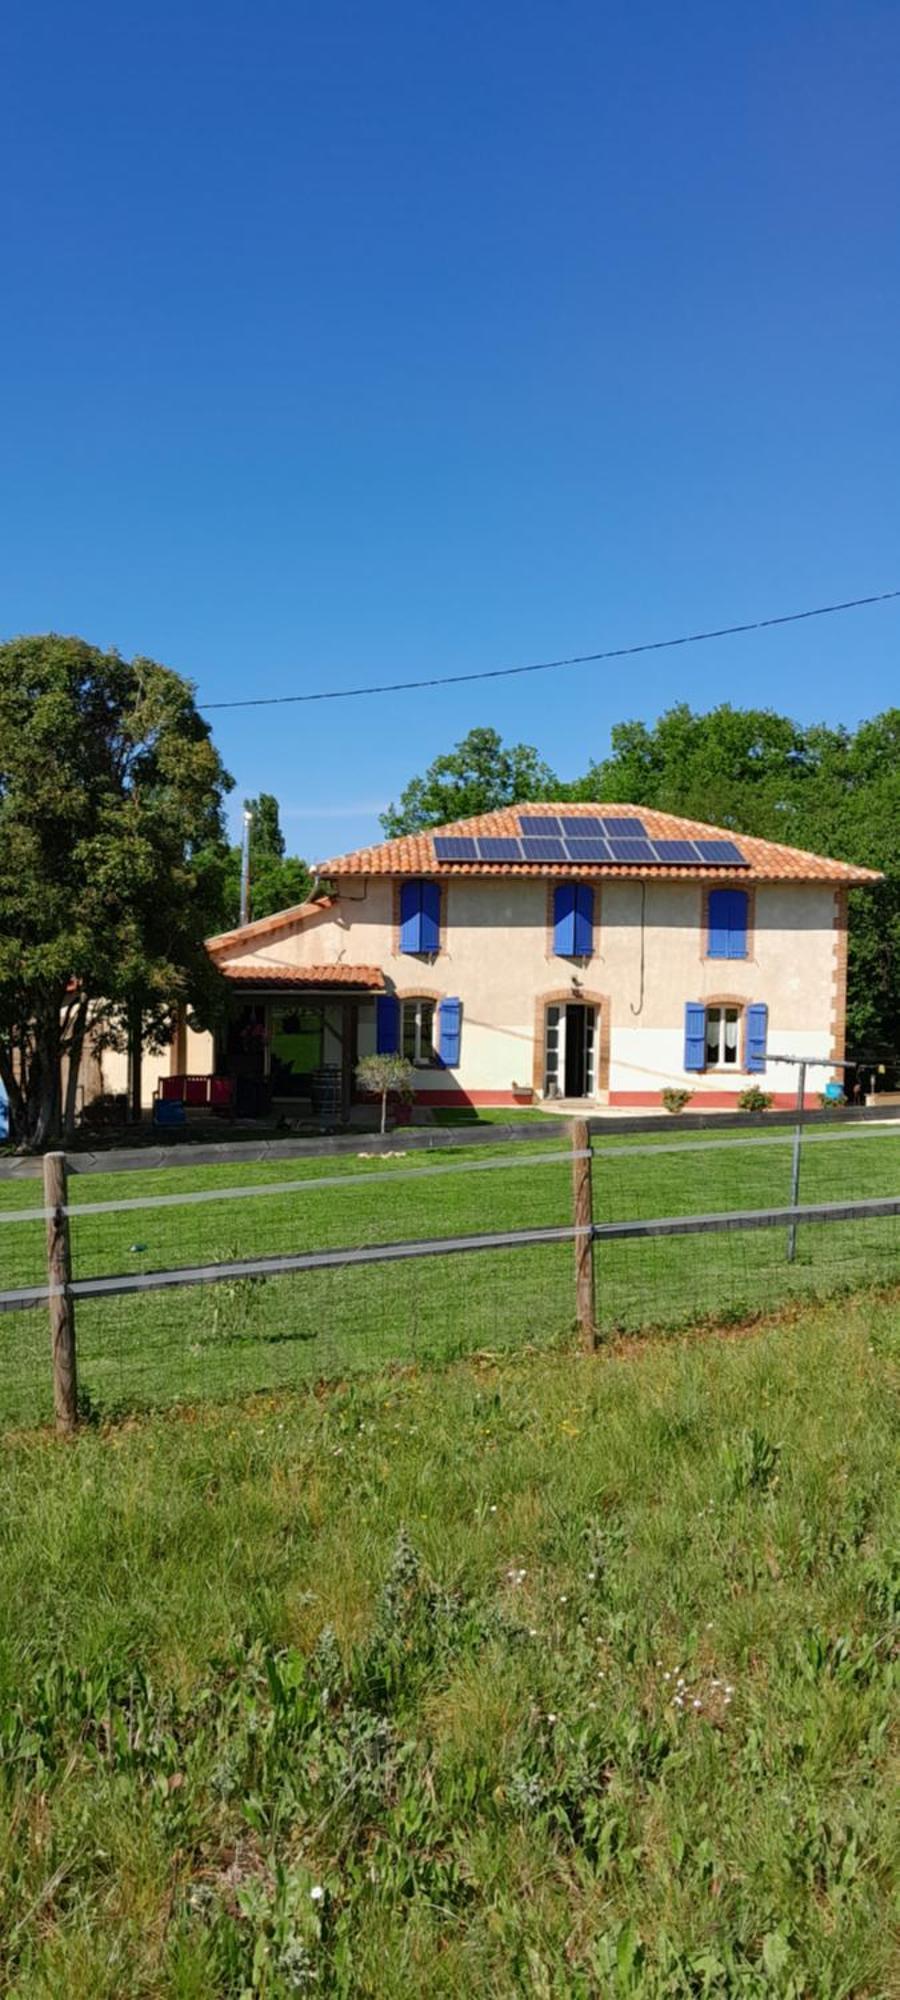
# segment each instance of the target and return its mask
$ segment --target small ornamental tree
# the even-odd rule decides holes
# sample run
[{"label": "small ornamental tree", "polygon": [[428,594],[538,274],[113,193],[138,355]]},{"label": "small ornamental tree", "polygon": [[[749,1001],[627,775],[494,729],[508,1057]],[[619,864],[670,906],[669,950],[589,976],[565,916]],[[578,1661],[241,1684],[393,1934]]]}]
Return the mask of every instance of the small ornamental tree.
[{"label": "small ornamental tree", "polygon": [[393,1094],[403,1097],[411,1097],[415,1072],[413,1066],[407,1059],[395,1053],[369,1055],[361,1059],[356,1068],[356,1078],[360,1089],[367,1093],[381,1097],[381,1115],[380,1130],[383,1135],[386,1130],[388,1096]]}]

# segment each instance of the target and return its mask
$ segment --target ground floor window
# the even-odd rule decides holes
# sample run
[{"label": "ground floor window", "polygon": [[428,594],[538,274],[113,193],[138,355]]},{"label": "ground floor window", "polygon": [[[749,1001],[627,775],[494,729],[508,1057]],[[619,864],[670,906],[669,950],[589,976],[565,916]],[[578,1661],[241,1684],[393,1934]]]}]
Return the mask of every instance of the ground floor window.
[{"label": "ground floor window", "polygon": [[545,1014],[544,1095],[549,1098],[564,1097],[568,1098],[591,1097],[595,1091],[595,1060],[597,1013],[596,1007],[574,1003],[548,1003]]},{"label": "ground floor window", "polygon": [[406,1059],[417,1066],[427,1066],[433,1064],[436,1059],[434,1040],[435,1014],[435,1002],[429,999],[418,998],[402,1001],[401,1006],[401,1052]]},{"label": "ground floor window", "polygon": [[740,1038],[741,1010],[738,1006],[714,1005],[706,1009],[706,1068],[738,1068],[740,1059]]}]

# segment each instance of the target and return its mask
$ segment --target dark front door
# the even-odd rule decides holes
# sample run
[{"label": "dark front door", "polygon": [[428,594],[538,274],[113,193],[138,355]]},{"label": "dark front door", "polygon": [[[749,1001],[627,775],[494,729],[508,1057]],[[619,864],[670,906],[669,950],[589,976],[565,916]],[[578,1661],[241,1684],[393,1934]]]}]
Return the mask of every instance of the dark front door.
[{"label": "dark front door", "polygon": [[577,1098],[587,1095],[587,1009],[584,1005],[569,1003],[566,1007],[565,1040],[565,1098]]}]

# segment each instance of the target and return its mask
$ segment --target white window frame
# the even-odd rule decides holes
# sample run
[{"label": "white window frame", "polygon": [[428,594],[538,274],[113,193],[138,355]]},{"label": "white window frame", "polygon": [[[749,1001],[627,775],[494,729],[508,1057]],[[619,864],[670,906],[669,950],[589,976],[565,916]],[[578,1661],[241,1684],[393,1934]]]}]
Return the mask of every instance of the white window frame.
[{"label": "white window frame", "polygon": [[[543,1096],[547,1099],[564,1094],[560,1086],[560,1077],[564,1082],[565,1068],[565,1025],[564,1002],[554,1002],[544,1005],[544,1063]],[[555,1090],[551,1088],[552,1083],[556,1085]]]},{"label": "white window frame", "polygon": [[[722,1002],[707,1005],[705,1011],[705,1028],[704,1047],[706,1071],[733,1071],[742,1072],[742,1040],[744,1033],[744,1006],[739,1004]],[[725,1059],[726,1040],[727,1016],[733,1016],[736,1035],[733,1060]],[[709,1030],[712,1016],[719,1018],[718,1055],[711,1056]]]},{"label": "white window frame", "polygon": [[[401,1000],[400,1039],[400,1052],[417,1067],[435,1067],[437,1056],[435,1038],[439,1003],[437,999],[425,995]],[[412,1041],[414,1053],[407,1057],[407,1021],[411,1015],[414,1022]],[[424,1010],[430,1010],[430,1021],[426,1023],[423,1017]]]}]

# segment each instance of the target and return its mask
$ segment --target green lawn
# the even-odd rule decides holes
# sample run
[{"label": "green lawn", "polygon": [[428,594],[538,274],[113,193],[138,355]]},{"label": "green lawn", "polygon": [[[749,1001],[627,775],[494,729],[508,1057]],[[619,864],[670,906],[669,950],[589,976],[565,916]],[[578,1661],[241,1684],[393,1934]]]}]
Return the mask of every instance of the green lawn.
[{"label": "green lawn", "polygon": [[495,2000],[875,2000],[898,1991],[888,1900],[897,1862],[891,1754],[896,1633],[896,1397],[900,1295],[802,1309],[747,1336],[646,1340],[592,1357],[539,1352],[348,1380],[325,1391],[152,1416],[59,1445],[45,1435],[12,1439],[0,1457],[0,1987],[18,2000],[208,2000],[307,1993],[376,2000],[491,1994]]},{"label": "green lawn", "polygon": [[[88,1405],[99,1412],[300,1384],[398,1360],[445,1360],[476,1349],[565,1343],[571,1336],[574,1309],[571,1248],[568,1244],[221,1284],[202,1288],[78,1303],[80,1373]],[[77,1206],[247,1186],[262,1190],[248,1198],[73,1216],[75,1276],[141,1271],[261,1255],[567,1223],[572,1217],[567,1132],[508,1148],[468,1148],[381,1158],[360,1156],[72,1176],[71,1199]],[[787,1263],[785,1230],[599,1245],[596,1252],[598,1320],[602,1334],[681,1325],[712,1315],[739,1321],[797,1296],[823,1295],[900,1278],[900,1219],[802,1227],[797,1262]],[[708,1135],[599,1145],[594,1166],[595,1217],[600,1221],[784,1204],[789,1194],[790,1134],[756,1134],[723,1144]],[[813,1201],[900,1192],[900,1132],[861,1135],[848,1131],[806,1141],[801,1196]],[[0,1315],[0,1425],[43,1422],[51,1412],[46,1310]],[[43,1223],[0,1226],[3,1285],[40,1281],[44,1270]],[[10,1212],[36,1203],[39,1182],[0,1185],[0,1206]]]}]

